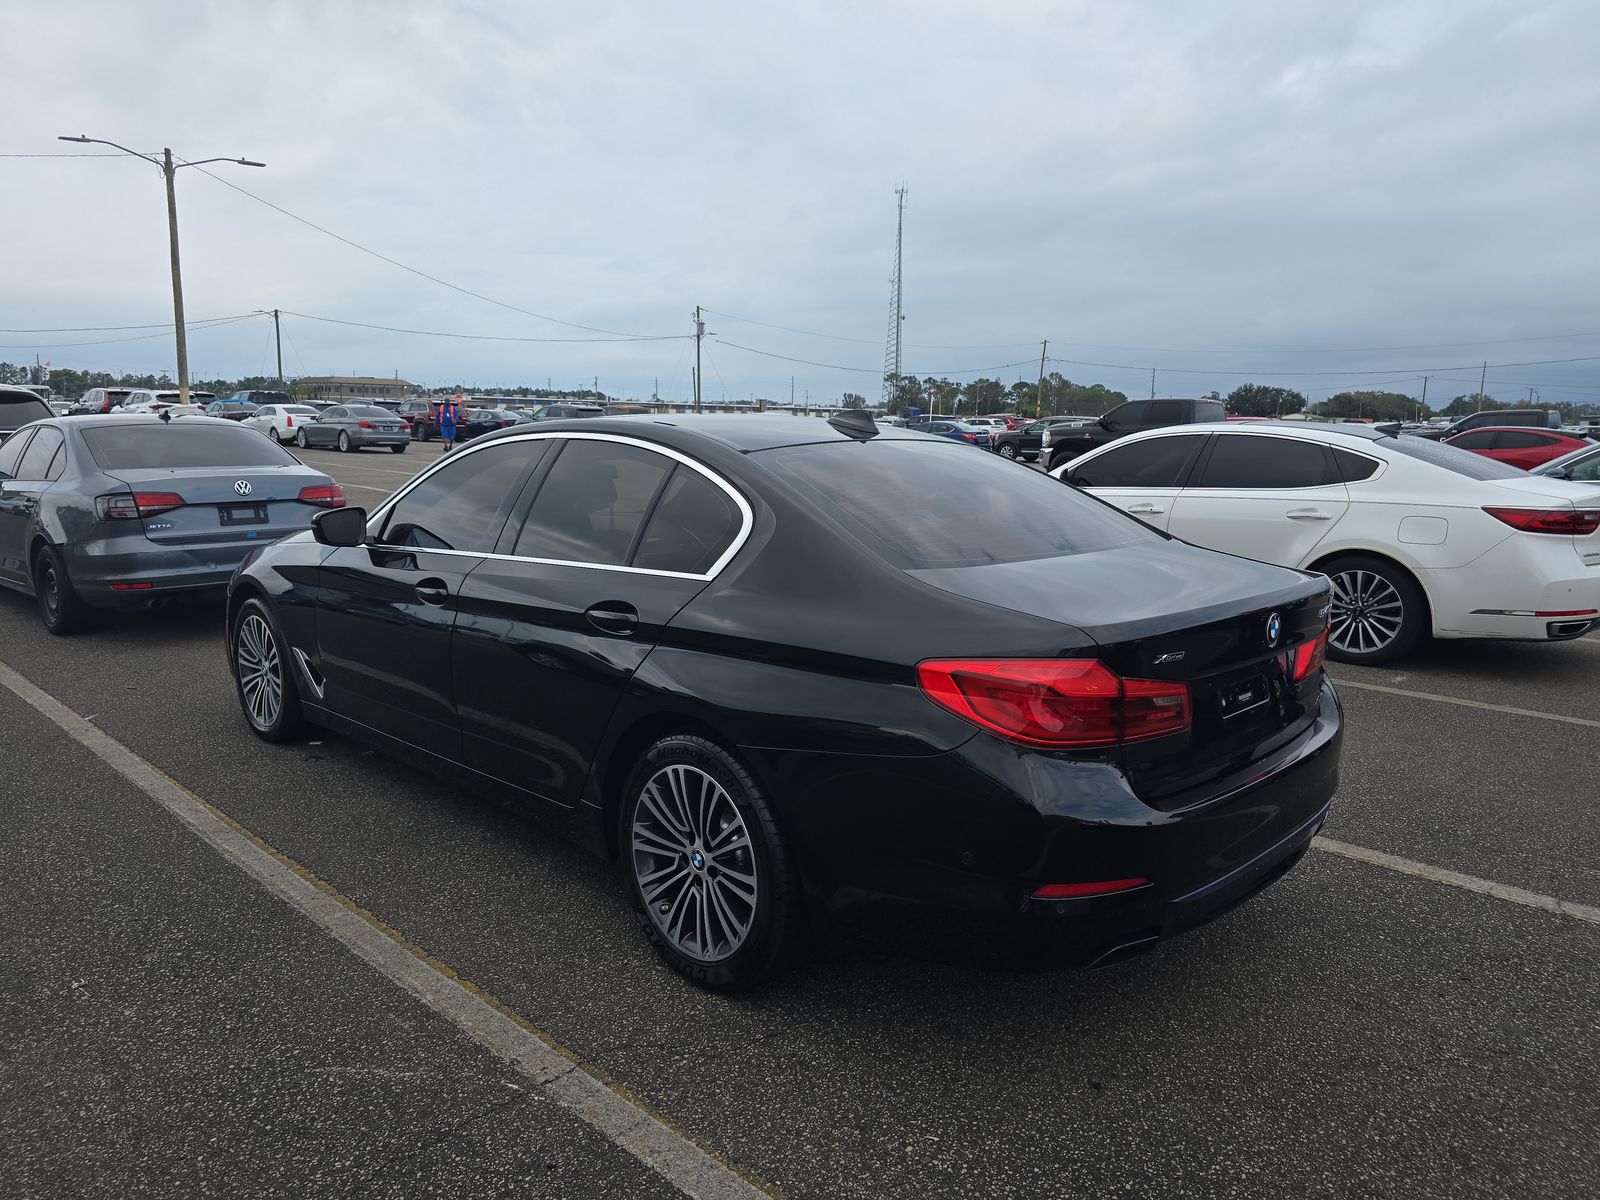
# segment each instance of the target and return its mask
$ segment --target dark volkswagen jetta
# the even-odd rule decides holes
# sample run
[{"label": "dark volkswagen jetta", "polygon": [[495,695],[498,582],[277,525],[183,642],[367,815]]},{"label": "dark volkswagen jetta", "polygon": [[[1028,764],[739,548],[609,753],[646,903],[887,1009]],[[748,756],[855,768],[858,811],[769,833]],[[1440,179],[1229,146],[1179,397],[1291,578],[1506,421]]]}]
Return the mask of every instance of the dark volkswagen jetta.
[{"label": "dark volkswagen jetta", "polygon": [[355,508],[318,515],[314,530],[252,554],[230,588],[228,649],[246,719],[268,741],[292,737],[309,721],[383,744],[513,797],[622,864],[644,929],[670,965],[709,988],[747,987],[781,969],[810,930],[872,927],[1026,945],[1053,961],[1102,966],[1228,909],[1288,870],[1324,819],[1337,782],[1341,709],[1322,672],[1329,598],[1327,580],[1189,546],[1029,469],[913,432],[876,428],[864,414],[827,421],[763,416],[599,419],[503,430],[437,463],[370,516]]}]

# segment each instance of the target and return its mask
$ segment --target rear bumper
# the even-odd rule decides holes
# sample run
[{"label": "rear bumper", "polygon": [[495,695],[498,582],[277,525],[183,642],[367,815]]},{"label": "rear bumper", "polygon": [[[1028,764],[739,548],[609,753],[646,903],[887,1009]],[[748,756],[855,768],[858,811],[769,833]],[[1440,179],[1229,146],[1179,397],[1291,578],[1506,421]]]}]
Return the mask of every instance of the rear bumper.
[{"label": "rear bumper", "polygon": [[364,432],[351,438],[353,444],[362,447],[385,447],[395,445],[407,445],[412,440],[409,431],[401,431],[393,433],[372,433]]},{"label": "rear bumper", "polygon": [[[96,608],[135,609],[176,594],[225,589],[246,555],[297,530],[275,530],[272,536],[224,545],[188,549],[162,547],[143,538],[121,538],[63,550],[68,576],[80,599]],[[130,584],[149,585],[134,588]]]},{"label": "rear bumper", "polygon": [[[1434,611],[1435,636],[1446,638],[1487,638],[1536,641],[1563,640],[1581,636],[1600,625],[1600,564],[1585,568],[1562,538],[1544,554],[1515,557],[1503,563],[1497,561],[1492,574],[1477,577],[1493,582],[1463,585],[1453,571],[1421,571]],[[1564,569],[1552,572],[1548,559],[1555,558]]]},{"label": "rear bumper", "polygon": [[[1343,714],[1332,687],[1325,680],[1310,727],[1268,761],[1255,763],[1211,789],[1208,798],[1174,812],[1149,807],[1133,794],[1119,763],[1027,753],[983,734],[951,753],[916,759],[845,763],[830,755],[832,766],[781,755],[764,766],[784,777],[778,794],[793,798],[813,910],[834,932],[946,957],[1015,967],[1100,966],[1213,919],[1265,888],[1294,865],[1328,815],[1339,777]],[[1099,897],[1039,900],[1032,895],[1042,884],[1147,879],[1138,889]]]}]

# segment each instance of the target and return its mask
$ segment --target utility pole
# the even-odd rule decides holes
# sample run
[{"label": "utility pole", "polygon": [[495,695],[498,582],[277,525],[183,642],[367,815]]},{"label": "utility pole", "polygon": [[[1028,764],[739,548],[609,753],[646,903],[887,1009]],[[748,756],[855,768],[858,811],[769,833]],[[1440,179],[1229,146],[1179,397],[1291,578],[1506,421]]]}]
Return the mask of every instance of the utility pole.
[{"label": "utility pole", "polygon": [[791,374],[791,409],[793,408],[795,396],[795,377]]},{"label": "utility pole", "polygon": [[1487,364],[1485,360],[1480,376],[1480,387],[1478,395],[1478,400],[1477,411],[1482,411],[1484,395],[1484,389],[1486,385],[1486,372]]},{"label": "utility pole", "polygon": [[281,386],[284,382],[281,349],[281,335],[280,314],[278,309],[272,310],[275,330],[277,369],[277,380]]},{"label": "utility pole", "polygon": [[1426,374],[1423,379],[1423,385],[1421,402],[1418,416],[1420,419],[1421,413],[1420,409],[1426,409],[1426,400],[1429,378]]},{"label": "utility pole", "polygon": [[112,142],[81,136],[59,136],[58,140],[87,144],[103,144],[156,165],[163,173],[167,200],[171,271],[173,290],[177,365],[180,402],[186,405],[189,401],[189,382],[185,326],[182,293],[174,176],[178,166],[199,166],[214,162],[229,162],[262,168],[265,164],[244,159],[214,158],[174,164],[172,150],[166,147],[160,160]]},{"label": "utility pole", "polygon": [[1037,401],[1039,414],[1041,420],[1045,415],[1043,396],[1043,385],[1048,339],[1042,341],[1038,383]]},{"label": "utility pole", "polygon": [[701,306],[697,305],[694,312],[695,334],[694,409],[696,413],[702,412],[701,353],[701,348],[705,330]]},{"label": "utility pole", "polygon": [[1156,389],[1156,368],[1151,368],[1151,382],[1150,399],[1154,400]]}]

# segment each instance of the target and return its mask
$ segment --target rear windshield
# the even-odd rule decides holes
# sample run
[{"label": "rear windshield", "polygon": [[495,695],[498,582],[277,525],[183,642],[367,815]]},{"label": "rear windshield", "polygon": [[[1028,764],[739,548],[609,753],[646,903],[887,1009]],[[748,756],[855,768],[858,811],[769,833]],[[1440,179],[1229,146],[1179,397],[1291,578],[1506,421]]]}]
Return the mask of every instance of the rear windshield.
[{"label": "rear windshield", "polygon": [[372,405],[349,405],[346,410],[351,416],[359,418],[391,418],[395,415],[392,411]]},{"label": "rear windshield", "polygon": [[308,406],[298,405],[284,406],[282,411],[292,415],[315,415],[316,410]]},{"label": "rear windshield", "polygon": [[286,404],[291,402],[291,398],[288,393],[277,391],[254,391],[247,394],[242,402],[254,404],[260,406]]},{"label": "rear windshield", "polygon": [[272,467],[296,464],[297,460],[270,439],[236,425],[223,426],[184,421],[169,424],[125,425],[82,430],[82,436],[97,464],[104,470],[156,468],[219,467]]},{"label": "rear windshield", "polygon": [[9,429],[54,415],[48,405],[35,397],[24,397],[12,395],[0,395],[0,426]]},{"label": "rear windshield", "polygon": [[1107,550],[1161,536],[1142,523],[1042,473],[1013,464],[978,449],[945,440],[832,443],[787,447],[765,452],[762,458],[821,510],[889,562],[908,570],[980,565],[1056,557]]},{"label": "rear windshield", "polygon": [[1487,480],[1526,477],[1525,471],[1458,447],[1427,439],[1403,435],[1380,442],[1384,447],[1475,480]]}]

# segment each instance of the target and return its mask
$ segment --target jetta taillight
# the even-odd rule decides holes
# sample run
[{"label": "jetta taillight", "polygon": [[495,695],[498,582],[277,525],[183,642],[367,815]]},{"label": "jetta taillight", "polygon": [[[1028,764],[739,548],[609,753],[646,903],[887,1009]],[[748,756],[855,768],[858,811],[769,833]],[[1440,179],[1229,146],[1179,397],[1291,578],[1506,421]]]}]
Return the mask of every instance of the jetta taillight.
[{"label": "jetta taillight", "polygon": [[1504,523],[1520,531],[1547,534],[1583,536],[1595,533],[1600,527],[1600,509],[1529,509],[1484,506],[1484,511]]},{"label": "jetta taillight", "polygon": [[1180,682],[1123,678],[1097,660],[930,660],[917,665],[919,686],[932,701],[951,712],[1009,740],[1043,748],[1079,748],[1114,745],[1187,730],[1191,718],[1188,686]]},{"label": "jetta taillight", "polygon": [[301,489],[297,497],[300,502],[328,508],[337,508],[345,506],[346,499],[341,486],[336,483],[319,485],[311,485]]},{"label": "jetta taillight", "polygon": [[1328,632],[1326,626],[1317,637],[1311,641],[1300,644],[1293,650],[1293,680],[1297,684],[1309,677],[1324,665],[1327,650]]},{"label": "jetta taillight", "polygon": [[135,492],[105,495],[96,498],[96,506],[99,517],[104,520],[136,519],[151,517],[183,506],[185,502],[179,494],[160,492]]}]

